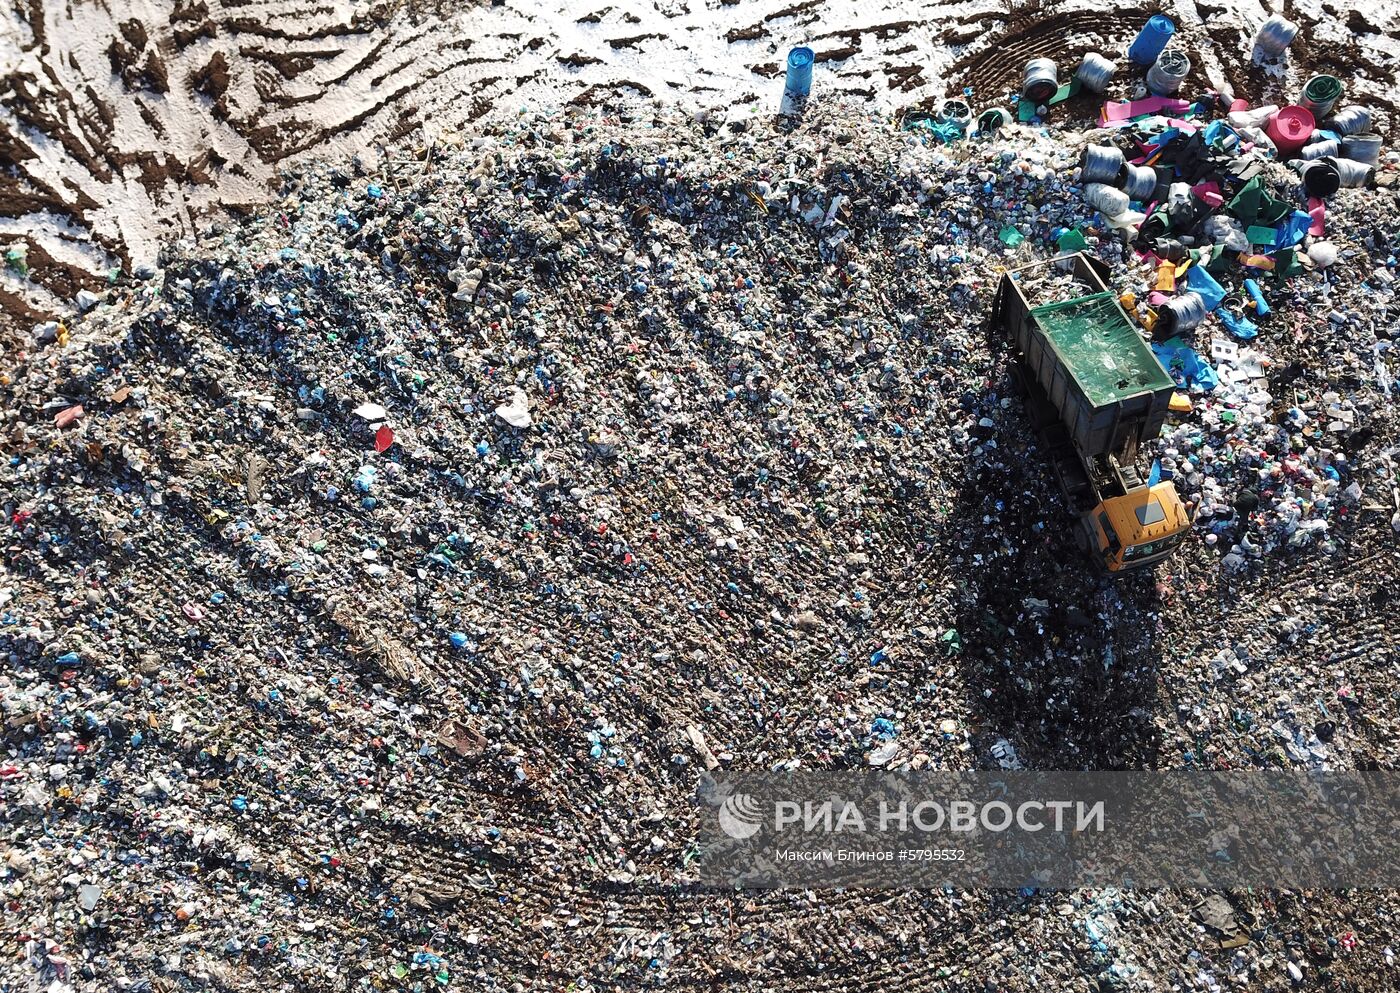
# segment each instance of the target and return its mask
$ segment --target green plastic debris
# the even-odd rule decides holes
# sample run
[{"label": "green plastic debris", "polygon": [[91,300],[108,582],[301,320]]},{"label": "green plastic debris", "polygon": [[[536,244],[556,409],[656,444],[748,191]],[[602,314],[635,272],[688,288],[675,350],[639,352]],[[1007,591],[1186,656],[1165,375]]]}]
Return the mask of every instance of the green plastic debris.
[{"label": "green plastic debris", "polygon": [[1014,248],[1025,242],[1025,237],[1013,226],[1009,224],[1000,229],[999,238],[1003,244],[1010,248]]},{"label": "green plastic debris", "polygon": [[1048,102],[1049,107],[1059,104],[1078,92],[1081,84],[1077,78],[1076,78],[1067,83],[1060,85],[1056,93]]},{"label": "green plastic debris", "polygon": [[1279,279],[1290,277],[1306,270],[1306,266],[1300,261],[1298,251],[1293,248],[1285,248],[1278,251],[1275,255],[1275,263],[1274,276]]},{"label": "green plastic debris", "polygon": [[[1335,77],[1328,75],[1318,75],[1309,80],[1302,91],[1306,103],[1316,105],[1308,109],[1314,110],[1319,118],[1326,116],[1331,107],[1341,97],[1343,90],[1343,83]],[[1319,110],[1318,106],[1327,108]]]},{"label": "green plastic debris", "polygon": [[1252,245],[1260,245],[1272,247],[1276,242],[1277,232],[1274,228],[1255,225],[1250,225],[1246,232],[1246,236]]},{"label": "green plastic debris", "polygon": [[1254,177],[1226,204],[1226,210],[1246,225],[1272,225],[1277,223],[1290,213],[1292,208],[1288,203],[1273,198],[1265,190],[1261,177]]},{"label": "green plastic debris", "polygon": [[1081,231],[1076,228],[1064,231],[1057,240],[1057,246],[1061,252],[1070,253],[1078,252],[1088,248],[1087,240]]},{"label": "green plastic debris", "polygon": [[1020,123],[1026,123],[1037,117],[1037,106],[1033,101],[1026,99],[1021,99],[1017,105],[1017,118]]},{"label": "green plastic debris", "polygon": [[1234,257],[1226,253],[1225,246],[1219,243],[1207,249],[1200,250],[1196,257],[1197,262],[1208,272],[1216,276],[1221,275],[1229,271]]},{"label": "green plastic debris", "polygon": [[981,136],[991,135],[1004,125],[1010,122],[1010,114],[1002,108],[994,107],[983,112],[977,119],[977,133]]},{"label": "green plastic debris", "polygon": [[29,269],[27,262],[27,245],[19,245],[6,250],[5,259],[7,267],[21,276],[27,276]]},{"label": "green plastic debris", "polygon": [[960,654],[962,647],[959,631],[951,628],[941,636],[941,640],[945,647],[949,655]]}]

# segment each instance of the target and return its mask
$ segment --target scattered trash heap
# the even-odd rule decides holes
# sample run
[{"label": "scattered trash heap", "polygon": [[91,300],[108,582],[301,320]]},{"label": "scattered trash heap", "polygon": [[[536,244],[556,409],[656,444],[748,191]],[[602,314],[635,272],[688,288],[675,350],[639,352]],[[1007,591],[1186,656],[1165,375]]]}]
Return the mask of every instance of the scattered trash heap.
[{"label": "scattered trash heap", "polygon": [[[1383,895],[1240,894],[1206,909],[1184,894],[710,893],[690,888],[697,775],[722,766],[1354,767],[1383,758],[1397,724],[1388,693],[1396,439],[1391,376],[1397,234],[1394,153],[1383,154],[1373,183],[1327,200],[1328,265],[1312,260],[1311,228],[1289,245],[1228,247],[1238,227],[1292,232],[1302,175],[1205,125],[1073,130],[998,117],[994,136],[969,142],[816,101],[795,121],[731,121],[665,109],[527,114],[467,143],[423,149],[412,168],[373,173],[334,164],[291,175],[276,208],[170,248],[158,273],[118,281],[75,321],[37,326],[3,376],[5,571],[0,583],[4,934],[5,983],[47,991],[180,988],[583,989],[742,980],[757,989],[806,989],[817,971],[842,988],[1115,988],[1281,982],[1295,973],[1357,982],[1390,967],[1395,915]],[[1198,504],[1199,539],[1143,581],[1108,585],[1073,556],[1042,463],[981,324],[1001,271],[1064,249],[1094,252],[1167,350],[1185,402],[1153,454]],[[1116,150],[1144,190],[1136,228],[1086,203],[1085,144]],[[1171,189],[1215,181],[1221,203],[1179,222]],[[1170,302],[1211,287],[1224,295],[1194,326]]]},{"label": "scattered trash heap", "polygon": [[[1235,409],[1262,414],[1278,401],[1268,388],[1269,353],[1252,345],[1275,311],[1268,300],[1289,278],[1326,269],[1337,261],[1338,246],[1326,238],[1326,204],[1341,192],[1374,183],[1379,139],[1345,137],[1370,125],[1370,111],[1352,106],[1315,128],[1313,113],[1328,115],[1342,88],[1334,77],[1315,77],[1304,89],[1302,106],[1253,108],[1235,99],[1223,119],[1213,116],[1220,96],[1192,102],[1175,98],[1181,79],[1164,84],[1154,74],[1170,49],[1164,49],[1146,75],[1147,98],[1105,104],[1099,122],[1110,141],[1084,147],[1079,174],[1084,197],[1128,243],[1136,266],[1151,266],[1155,274],[1122,296],[1154,339],[1159,359],[1184,389],[1219,398]],[[1348,459],[1343,455],[1322,455],[1308,470],[1306,484],[1313,499],[1294,500],[1264,546],[1283,539],[1295,545],[1325,535],[1327,520],[1308,511],[1335,506],[1349,485],[1352,504],[1359,496],[1359,485],[1341,480]],[[1382,355],[1390,343],[1384,334],[1373,344],[1377,380],[1387,394],[1390,375]],[[1246,542],[1233,545],[1224,562],[1238,569],[1259,549]],[[1289,155],[1302,183],[1269,171],[1269,166]],[[1219,507],[1217,492],[1203,493],[1201,508],[1208,520]],[[1326,396],[1330,419],[1339,411],[1339,395]],[[1199,346],[1209,350],[1209,363],[1196,352]],[[1327,96],[1320,102],[1308,96],[1316,90]],[[1214,545],[1221,536],[1212,532],[1205,540]],[[1294,421],[1308,416],[1298,409]]]},{"label": "scattered trash heap", "polygon": [[[1068,81],[1061,84],[1055,63],[1039,57],[1026,63],[1022,92],[1011,100],[1016,120],[1037,126],[1070,98],[1103,100],[1094,125],[1085,131],[1075,181],[1084,202],[1099,213],[1099,225],[1123,245],[1132,275],[1120,299],[1139,319],[1161,361],[1182,389],[1173,408],[1184,415],[1203,403],[1205,424],[1241,443],[1235,426],[1252,423],[1255,437],[1268,419],[1301,428],[1321,416],[1330,430],[1347,438],[1358,422],[1350,401],[1329,389],[1306,410],[1269,390],[1270,380],[1292,382],[1298,363],[1272,370],[1279,345],[1259,330],[1314,317],[1318,333],[1333,337],[1347,318],[1338,312],[1277,314],[1279,299],[1295,276],[1323,274],[1344,251],[1328,233],[1328,211],[1340,208],[1355,191],[1396,182],[1393,151],[1382,170],[1382,143],[1371,108],[1343,104],[1345,85],[1337,76],[1315,75],[1302,85],[1293,104],[1252,106],[1228,89],[1190,92],[1190,59],[1173,43],[1176,27],[1165,15],[1153,15],[1119,60],[1088,51]],[[1281,500],[1262,540],[1227,543],[1225,565],[1235,570],[1278,544],[1326,543],[1329,519],[1338,505],[1359,502],[1361,485],[1350,476],[1347,453],[1304,447],[1302,464],[1251,446],[1251,462],[1264,468],[1258,483]],[[1216,526],[1216,515],[1232,516],[1221,488],[1195,470],[1213,446],[1202,446],[1188,418],[1153,471],[1171,480],[1184,472],[1186,488],[1198,492],[1206,544],[1216,547],[1226,535]],[[931,114],[910,114],[903,125],[949,144],[970,137],[990,140],[1014,115],[995,106],[973,119],[967,90]],[[1386,398],[1393,382],[1390,333],[1376,321],[1366,321],[1375,336],[1359,359]],[[1298,27],[1275,14],[1258,29],[1253,54],[1257,62],[1279,65]],[[1381,321],[1393,313],[1393,267],[1388,258],[1365,278]],[[1082,230],[1067,227],[1055,235],[1055,247],[1070,253],[1088,244]],[[1002,231],[1004,243],[1016,247],[1025,237],[1014,224]],[[1253,511],[1256,487],[1248,486],[1244,503]],[[1287,481],[1297,478],[1304,484],[1301,493]]]}]

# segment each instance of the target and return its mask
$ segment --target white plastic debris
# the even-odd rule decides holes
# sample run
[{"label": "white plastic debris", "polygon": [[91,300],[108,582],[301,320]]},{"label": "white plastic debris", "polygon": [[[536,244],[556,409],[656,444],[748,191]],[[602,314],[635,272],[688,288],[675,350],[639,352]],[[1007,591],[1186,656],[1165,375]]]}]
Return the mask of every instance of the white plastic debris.
[{"label": "white plastic debris", "polygon": [[1308,249],[1308,257],[1317,267],[1325,269],[1335,263],[1338,256],[1338,251],[1335,245],[1329,241],[1320,241],[1312,244]]},{"label": "white plastic debris", "polygon": [[507,402],[497,406],[494,411],[496,416],[511,426],[522,429],[530,426],[532,422],[526,395],[523,390],[514,387],[511,399]]}]

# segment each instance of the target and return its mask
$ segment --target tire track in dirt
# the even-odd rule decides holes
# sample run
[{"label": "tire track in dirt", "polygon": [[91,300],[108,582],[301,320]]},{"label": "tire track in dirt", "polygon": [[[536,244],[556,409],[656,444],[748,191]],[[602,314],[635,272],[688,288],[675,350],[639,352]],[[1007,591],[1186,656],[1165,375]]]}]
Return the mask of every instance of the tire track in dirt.
[{"label": "tire track in dirt", "polygon": [[[1122,51],[1153,3],[1105,11],[1089,0],[1019,3],[1012,0],[698,0],[690,5],[513,0],[497,5],[401,0],[366,7],[295,0],[128,0],[118,5],[22,0],[7,12],[0,50],[0,246],[27,248],[27,264],[0,269],[0,303],[12,333],[43,317],[68,311],[79,288],[100,292],[110,278],[155,263],[161,240],[189,236],[201,216],[220,210],[244,211],[269,200],[281,171],[309,158],[360,158],[370,170],[397,144],[421,148],[488,115],[512,113],[522,105],[572,102],[609,105],[628,98],[677,99],[742,118],[776,103],[784,52],[792,44],[809,43],[818,51],[818,92],[859,96],[887,109],[932,102],[952,88],[971,84],[983,103],[1017,88],[1026,59],[1049,55],[1066,77],[1082,51]],[[1359,96],[1383,107],[1396,70],[1400,15],[1303,11],[1294,64],[1272,74],[1251,64],[1245,51],[1255,17],[1232,1],[1178,0],[1171,7],[1198,73],[1218,67],[1243,94],[1265,99],[1299,83],[1313,64],[1342,73]]]},{"label": "tire track in dirt", "polygon": [[1102,41],[1131,36],[1146,15],[1136,10],[1109,12],[1087,10],[1052,14],[1015,12],[1000,31],[988,38],[972,53],[952,64],[951,74],[967,85],[973,86],[980,100],[995,100],[1007,91],[1019,91],[1026,62],[1033,58],[1050,58],[1057,63],[1062,79],[1066,78],[1085,51],[1108,48]]}]

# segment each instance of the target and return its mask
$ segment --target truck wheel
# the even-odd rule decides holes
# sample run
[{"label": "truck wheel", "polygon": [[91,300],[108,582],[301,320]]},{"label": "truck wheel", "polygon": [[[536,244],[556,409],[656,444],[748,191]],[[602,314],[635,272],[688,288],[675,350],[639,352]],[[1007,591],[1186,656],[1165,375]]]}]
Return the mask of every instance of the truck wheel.
[{"label": "truck wheel", "polygon": [[1093,559],[1101,561],[1095,541],[1093,525],[1089,516],[1085,515],[1078,519],[1077,526],[1074,530],[1076,544],[1080,551],[1088,555]]}]

